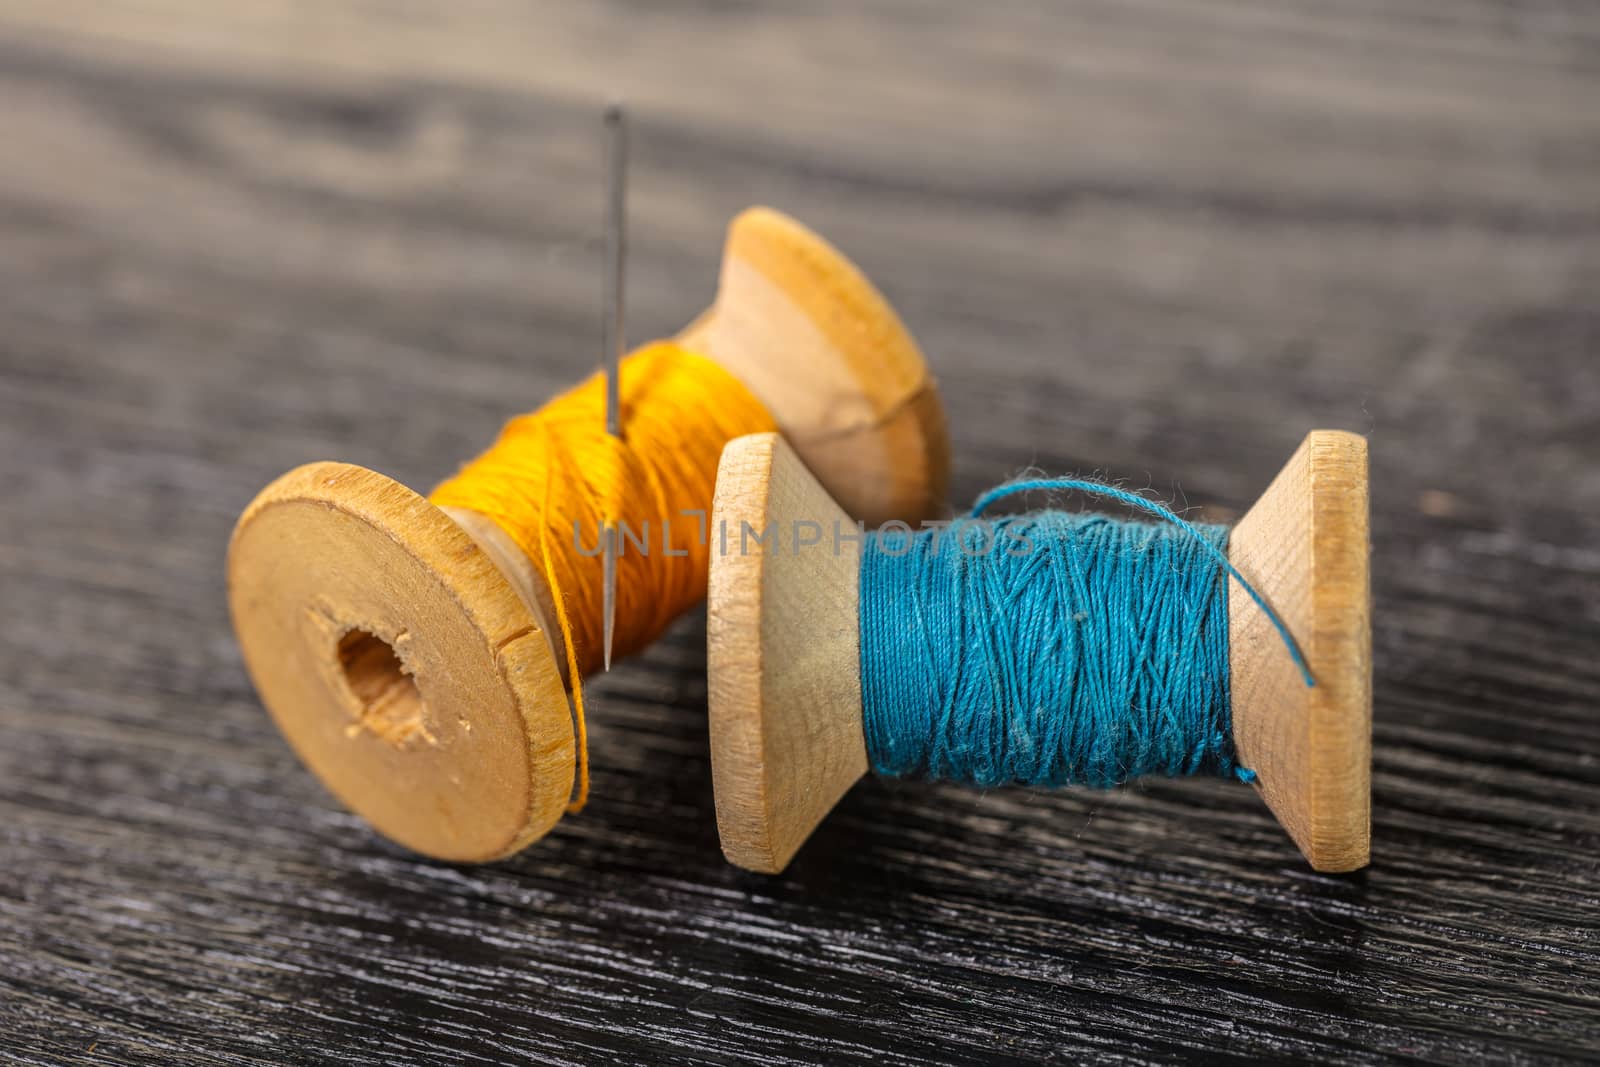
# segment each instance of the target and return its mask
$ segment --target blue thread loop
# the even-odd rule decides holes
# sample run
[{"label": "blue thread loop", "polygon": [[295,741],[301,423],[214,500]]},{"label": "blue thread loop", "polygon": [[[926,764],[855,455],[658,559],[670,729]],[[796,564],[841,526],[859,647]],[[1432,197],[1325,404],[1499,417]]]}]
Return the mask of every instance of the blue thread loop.
[{"label": "blue thread loop", "polygon": [[[1088,481],[1028,480],[993,489],[978,500],[969,516],[944,529],[877,531],[863,543],[859,616],[864,726],[869,757],[878,774],[956,779],[987,788],[1007,784],[1112,786],[1142,775],[1220,774],[1251,782],[1256,775],[1237,764],[1232,736],[1226,579],[1232,575],[1273,621],[1308,685],[1313,679],[1286,625],[1226,559],[1227,527],[1198,526],[1135,494]],[[1167,520],[1166,525],[1052,511],[985,520],[983,511],[1000,499],[1032,489],[1076,489],[1121,501]]]},{"label": "blue thread loop", "polygon": [[1286,624],[1260,593],[1231,564],[1222,548],[1209,542],[1198,528],[1163,506],[1129,491],[1093,482],[1074,479],[1044,479],[1015,481],[991,490],[979,498],[971,512],[972,518],[980,517],[989,505],[1003,498],[1032,490],[1074,490],[1115,500],[1157,516],[1173,524],[1203,546],[1264,612],[1277,631],[1308,688],[1316,686],[1308,664]]}]

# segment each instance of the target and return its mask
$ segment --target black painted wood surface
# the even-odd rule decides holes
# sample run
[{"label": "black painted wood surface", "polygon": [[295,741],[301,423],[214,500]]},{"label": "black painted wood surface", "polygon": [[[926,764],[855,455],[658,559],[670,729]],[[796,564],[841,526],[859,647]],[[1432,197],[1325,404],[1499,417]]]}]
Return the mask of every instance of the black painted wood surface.
[{"label": "black painted wood surface", "polygon": [[[994,1062],[1218,1058],[1554,1062],[1600,1055],[1600,11],[1584,3],[1088,2],[1068,5],[884,4],[525,5],[0,1],[0,1042],[22,1062]],[[1223,518],[1241,513],[1313,425],[1366,432],[1372,446],[1376,686],[1373,865],[1355,877],[1313,875],[1249,791],[1220,782],[1151,783],[1111,794],[996,792],[868,781],[856,789],[783,877],[746,875],[719,858],[707,762],[702,618],[592,686],[595,789],[589,810],[513,861],[473,870],[418,861],[340,810],[295,761],[253,696],[227,628],[221,562],[232,519],[260,485],[306,459],[345,458],[426,488],[485,443],[501,420],[589,370],[598,340],[598,104],[619,91],[635,109],[631,336],[668,332],[710,295],[724,221],[746,203],[769,202],[808,220],[862,262],[922,339],[950,400],[960,501],[1026,465],[1123,477]]]}]

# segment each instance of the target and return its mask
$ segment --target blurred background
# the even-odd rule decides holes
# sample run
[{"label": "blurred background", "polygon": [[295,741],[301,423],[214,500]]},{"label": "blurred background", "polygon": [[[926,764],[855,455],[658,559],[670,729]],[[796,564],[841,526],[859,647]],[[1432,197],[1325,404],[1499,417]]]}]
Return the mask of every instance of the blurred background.
[{"label": "blurred background", "polygon": [[[742,1059],[898,1062],[1196,1057],[1556,1059],[1595,1050],[1600,964],[1595,926],[1600,599],[1600,12],[1588,3],[1420,2],[745,3],[0,0],[0,984],[0,1032],[25,1059],[402,1061]],[[1025,466],[1122,478],[1226,521],[1245,510],[1311,427],[1364,432],[1372,445],[1376,690],[1374,868],[1352,879],[1313,877],[1249,792],[1196,781],[1053,795],[864,783],[781,879],[734,871],[718,855],[706,755],[702,618],[593,686],[594,801],[528,853],[490,869],[454,869],[402,854],[337,807],[293,757],[250,691],[228,628],[221,569],[231,523],[260,486],[314,458],[359,462],[425,491],[490,441],[500,422],[593,370],[600,336],[603,103],[620,96],[631,108],[629,338],[671,333],[712,297],[725,223],[752,202],[788,211],[838,244],[881,287],[922,343],[948,397],[959,504]]]}]

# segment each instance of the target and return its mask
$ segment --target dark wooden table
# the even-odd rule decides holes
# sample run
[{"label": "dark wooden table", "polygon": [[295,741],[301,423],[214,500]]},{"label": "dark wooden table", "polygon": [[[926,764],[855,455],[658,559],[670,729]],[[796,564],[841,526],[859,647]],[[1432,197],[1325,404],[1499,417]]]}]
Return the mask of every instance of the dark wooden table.
[{"label": "dark wooden table", "polygon": [[[1245,1058],[1554,1061],[1600,1055],[1600,11],[1583,3],[1088,2],[1077,5],[706,3],[676,11],[618,1],[539,11],[505,0],[436,4],[0,1],[0,1036],[21,1061],[266,1062],[959,1062]],[[221,568],[230,523],[259,486],[299,461],[340,457],[426,488],[485,443],[501,420],[590,370],[599,337],[599,103],[619,92],[635,110],[631,336],[669,332],[710,296],[724,221],[745,204],[766,201],[806,219],[860,260],[923,340],[950,402],[959,502],[1025,466],[1119,476],[1224,517],[1246,508],[1311,426],[1366,432],[1372,445],[1376,687],[1373,866],[1358,876],[1313,875],[1248,790],[1209,780],[1052,795],[864,782],[783,877],[750,876],[723,863],[716,844],[704,722],[703,619],[686,619],[657,647],[593,685],[594,802],[523,856],[483,869],[426,863],[383,842],[330,800],[291,755],[253,696],[227,626]]]}]

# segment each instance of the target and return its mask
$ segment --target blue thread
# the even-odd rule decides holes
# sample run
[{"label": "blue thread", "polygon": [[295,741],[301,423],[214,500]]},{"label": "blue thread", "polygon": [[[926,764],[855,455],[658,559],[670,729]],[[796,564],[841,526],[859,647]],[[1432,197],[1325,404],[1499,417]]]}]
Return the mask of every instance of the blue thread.
[{"label": "blue thread", "polygon": [[[1007,784],[1112,786],[1144,774],[1185,775],[1212,773],[1252,782],[1255,773],[1237,764],[1232,740],[1226,579],[1231,575],[1268,615],[1309,687],[1315,683],[1285,624],[1226,558],[1227,527],[1192,525],[1162,506],[1123,490],[1078,480],[1033,480],[1004,485],[980,497],[969,516],[942,530],[876,532],[863,543],[860,577],[860,671],[868,755],[878,774],[956,779],[987,788]],[[1115,499],[1166,519],[1166,525],[1052,511],[985,520],[982,513],[999,499],[1033,489],[1074,489]]]}]

